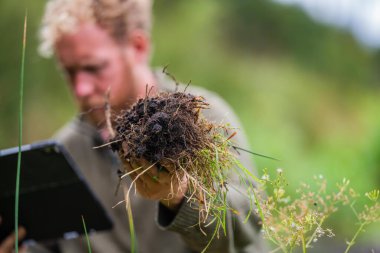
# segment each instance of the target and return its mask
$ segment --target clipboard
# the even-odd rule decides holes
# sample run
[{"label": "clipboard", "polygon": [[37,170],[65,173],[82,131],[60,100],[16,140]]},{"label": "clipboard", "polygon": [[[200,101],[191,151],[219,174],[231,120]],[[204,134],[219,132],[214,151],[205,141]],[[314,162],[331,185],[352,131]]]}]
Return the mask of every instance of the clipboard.
[{"label": "clipboard", "polygon": [[[76,237],[85,233],[82,221],[82,215],[89,233],[96,231],[109,230],[114,226],[110,217],[87,183],[69,154],[62,145],[52,139],[32,144],[22,146],[21,168],[19,202],[19,224],[25,227],[27,231],[27,239],[38,241],[46,241]],[[2,219],[0,226],[0,242],[14,230],[14,213],[18,147],[0,150],[0,215]]]}]

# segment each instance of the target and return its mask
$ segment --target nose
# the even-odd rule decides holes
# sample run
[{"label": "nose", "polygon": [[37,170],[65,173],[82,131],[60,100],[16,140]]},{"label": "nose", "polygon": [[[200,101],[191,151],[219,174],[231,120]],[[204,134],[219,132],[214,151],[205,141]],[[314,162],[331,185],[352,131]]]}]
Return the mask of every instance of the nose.
[{"label": "nose", "polygon": [[73,80],[73,87],[74,93],[77,98],[82,98],[87,97],[93,93],[95,89],[95,85],[91,77],[86,73],[80,71],[78,72],[77,72]]}]

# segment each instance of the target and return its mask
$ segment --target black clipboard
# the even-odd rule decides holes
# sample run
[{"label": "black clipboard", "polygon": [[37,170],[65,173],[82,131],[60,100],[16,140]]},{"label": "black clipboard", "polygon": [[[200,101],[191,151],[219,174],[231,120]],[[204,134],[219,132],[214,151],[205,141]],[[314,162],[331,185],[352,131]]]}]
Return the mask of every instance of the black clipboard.
[{"label": "black clipboard", "polygon": [[[38,241],[48,241],[63,238],[69,238],[84,234],[84,229],[82,221],[82,215],[88,232],[112,229],[113,224],[110,217],[88,185],[65,148],[54,140],[48,140],[28,145],[22,146],[19,204],[19,224],[25,227],[27,231],[27,239]],[[0,242],[14,230],[14,210],[18,147],[0,151],[0,215],[2,219],[0,226]]]}]

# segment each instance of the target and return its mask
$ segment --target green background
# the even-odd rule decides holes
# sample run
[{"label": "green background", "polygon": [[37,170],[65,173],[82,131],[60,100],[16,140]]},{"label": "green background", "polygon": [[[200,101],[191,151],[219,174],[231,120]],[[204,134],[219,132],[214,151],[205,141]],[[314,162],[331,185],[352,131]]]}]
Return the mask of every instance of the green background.
[{"label": "green background", "polygon": [[[278,158],[279,162],[253,156],[258,172],[267,167],[270,172],[282,167],[289,182],[289,191],[294,191],[301,182],[311,182],[313,175],[324,175],[332,187],[344,178],[350,179],[353,187],[361,193],[380,187],[380,50],[367,49],[357,43],[347,31],[315,23],[297,8],[275,4],[269,1],[185,0],[162,0],[155,3],[155,20],[153,36],[154,45],[152,66],[163,66],[169,64],[169,71],[184,83],[190,82],[217,92],[229,102],[240,117],[250,142],[253,151]],[[68,120],[75,115],[75,105],[54,60],[41,58],[37,52],[38,43],[37,32],[45,1],[40,0],[26,1],[0,0],[0,108],[0,148],[16,146],[18,141],[17,117],[23,22],[26,9],[28,14],[28,33],[26,58],[23,144],[48,138]],[[347,210],[329,220],[337,235],[334,240],[342,244],[352,236],[355,220],[351,212]],[[378,223],[370,227],[368,232],[360,236],[359,244],[374,244],[380,230]]]}]

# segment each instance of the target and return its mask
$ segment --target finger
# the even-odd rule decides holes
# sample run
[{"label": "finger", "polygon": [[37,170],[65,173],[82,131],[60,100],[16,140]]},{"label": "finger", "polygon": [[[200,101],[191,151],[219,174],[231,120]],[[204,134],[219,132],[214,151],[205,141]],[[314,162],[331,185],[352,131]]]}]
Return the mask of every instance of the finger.
[{"label": "finger", "polygon": [[12,252],[13,248],[15,244],[15,236],[13,233],[9,236],[1,243],[0,248],[0,252],[3,253]]},{"label": "finger", "polygon": [[24,239],[27,233],[25,228],[23,227],[19,227],[18,231],[18,235],[19,239],[20,240]]},{"label": "finger", "polygon": [[158,176],[158,170],[156,166],[156,163],[153,164],[144,159],[140,159],[138,162],[145,168],[151,167],[148,171],[150,176]]},{"label": "finger", "polygon": [[[162,160],[154,164],[153,168],[149,171],[149,176],[159,183],[161,184],[168,185],[172,184],[173,180],[176,180],[175,175],[176,177],[175,165],[174,167],[173,163],[167,160]],[[140,162],[146,166],[150,165],[150,163],[144,159]]]},{"label": "finger", "polygon": [[133,169],[131,162],[129,161],[131,160],[127,160],[123,159],[123,162],[124,170],[126,173],[134,170]]},{"label": "finger", "polygon": [[135,168],[132,164],[131,161],[123,160],[123,165],[125,170],[125,174],[122,175],[121,178],[128,177],[128,176],[132,179],[132,183],[130,184],[124,184],[124,195],[127,196],[126,193],[131,191],[135,183],[136,188],[135,189],[139,188],[140,190],[142,183],[142,182],[140,178],[138,178],[138,172],[142,170],[141,166],[139,167],[136,166],[136,170]]},{"label": "finger", "polygon": [[181,172],[180,174],[181,171],[176,169],[176,165],[171,161],[167,159],[161,160],[158,166],[159,176],[163,179],[163,183],[170,184],[177,184],[177,182],[181,181],[182,176],[180,176]]},{"label": "finger", "polygon": [[162,163],[163,162],[157,162],[156,166],[158,170],[158,173],[170,173],[170,171],[163,166]]},{"label": "finger", "polygon": [[171,161],[167,159],[162,159],[164,160],[160,161],[159,168],[161,165],[162,169],[160,171],[169,173],[170,174],[174,173],[176,169],[176,168],[175,164]]},{"label": "finger", "polygon": [[27,253],[28,251],[27,250],[27,246],[23,245],[20,247],[19,248],[19,253]]},{"label": "finger", "polygon": [[143,159],[137,159],[139,160],[133,161],[133,166],[140,166],[143,168],[140,172],[138,176],[141,180],[145,182],[145,184],[149,184],[153,182],[154,183],[158,183],[158,175],[157,168],[155,168],[154,164],[149,163],[147,160]]},{"label": "finger", "polygon": [[135,179],[138,174],[138,172],[143,168],[140,166],[141,167],[135,166],[134,167],[130,161],[125,161],[124,159],[123,164],[125,172],[121,177],[122,178],[129,176],[133,179]]},{"label": "finger", "polygon": [[[13,233],[10,235],[1,243],[0,248],[0,252],[3,253],[3,252],[5,253],[12,252],[15,245],[16,240],[15,239],[15,233]],[[26,232],[25,228],[21,227],[20,227],[18,231],[18,239],[21,240],[25,237],[26,233]]]}]

